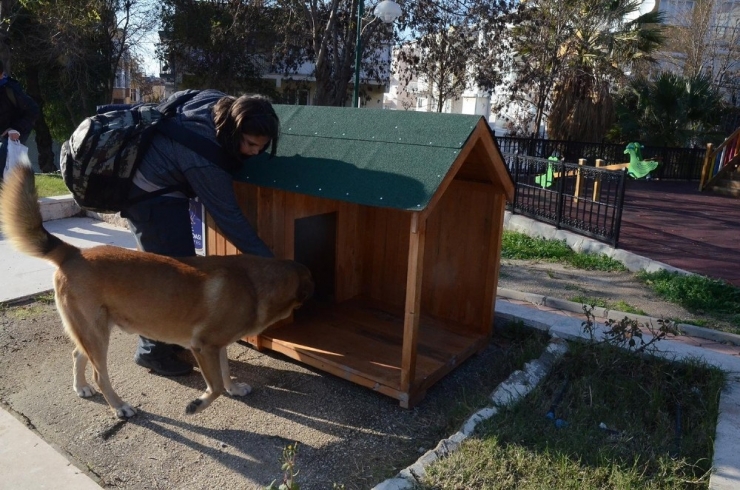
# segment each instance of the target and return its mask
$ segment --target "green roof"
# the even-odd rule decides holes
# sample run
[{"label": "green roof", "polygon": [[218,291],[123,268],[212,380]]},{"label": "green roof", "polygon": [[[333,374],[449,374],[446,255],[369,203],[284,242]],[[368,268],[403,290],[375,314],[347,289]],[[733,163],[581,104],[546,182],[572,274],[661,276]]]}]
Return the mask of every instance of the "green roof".
[{"label": "green roof", "polygon": [[236,176],[236,180],[263,186],[336,200],[341,200],[366,205],[409,210],[421,210],[426,207],[482,116],[373,109],[276,105],[275,109],[281,121],[281,134],[276,157],[271,159],[265,154],[249,159]]}]

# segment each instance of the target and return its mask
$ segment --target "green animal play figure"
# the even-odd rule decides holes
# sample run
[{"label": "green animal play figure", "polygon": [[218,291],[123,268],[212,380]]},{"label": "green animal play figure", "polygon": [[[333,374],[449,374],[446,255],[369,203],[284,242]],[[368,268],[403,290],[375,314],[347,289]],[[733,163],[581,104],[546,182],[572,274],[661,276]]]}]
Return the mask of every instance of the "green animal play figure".
[{"label": "green animal play figure", "polygon": [[628,144],[623,154],[630,154],[630,160],[628,168],[628,175],[636,179],[639,179],[647,176],[658,167],[659,162],[652,160],[643,160],[641,153],[642,145],[636,142],[633,142]]},{"label": "green animal play figure", "polygon": [[[546,173],[535,177],[536,184],[540,185],[544,188],[549,188],[552,184],[554,177],[554,169],[552,163],[548,163],[548,167]],[[552,156],[548,157],[548,161],[559,162],[559,157],[556,151]]]}]

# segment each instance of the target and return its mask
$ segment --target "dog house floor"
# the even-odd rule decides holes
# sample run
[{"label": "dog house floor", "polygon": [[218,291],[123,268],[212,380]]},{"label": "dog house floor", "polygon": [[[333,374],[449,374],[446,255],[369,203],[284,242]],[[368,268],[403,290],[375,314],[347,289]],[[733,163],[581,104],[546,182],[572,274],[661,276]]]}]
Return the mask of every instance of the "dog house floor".
[{"label": "dog house floor", "polygon": [[421,399],[430,386],[488,343],[488,338],[459,326],[428,317],[421,317],[417,339],[417,356],[414,380],[410,389],[405,392],[401,386],[403,331],[403,316],[401,311],[391,312],[392,308],[357,299],[337,304],[310,302],[295,312],[294,323],[269,329],[260,336],[259,345],[281,353],[300,361],[400,400],[402,406],[410,407]]}]

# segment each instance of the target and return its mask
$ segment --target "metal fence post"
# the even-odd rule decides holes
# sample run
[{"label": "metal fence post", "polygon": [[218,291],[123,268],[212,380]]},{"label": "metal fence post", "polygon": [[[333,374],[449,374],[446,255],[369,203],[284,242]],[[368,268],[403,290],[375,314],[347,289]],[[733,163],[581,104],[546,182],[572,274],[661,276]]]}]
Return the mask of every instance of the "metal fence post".
[{"label": "metal fence post", "polygon": [[517,152],[514,157],[514,165],[515,169],[514,176],[514,195],[511,210],[512,214],[516,214],[517,205],[518,197],[519,179],[520,171],[520,158],[517,150]]},{"label": "metal fence post", "polygon": [[556,226],[559,230],[561,226],[562,213],[564,202],[563,194],[564,195],[565,170],[565,162],[561,160],[558,164],[560,174],[560,178],[558,178],[557,205],[556,218]]},{"label": "metal fence post", "polygon": [[615,221],[613,224],[613,236],[612,245],[614,249],[618,248],[618,244],[621,227],[621,223],[625,192],[626,186],[627,170],[625,167],[622,171],[618,186]]}]

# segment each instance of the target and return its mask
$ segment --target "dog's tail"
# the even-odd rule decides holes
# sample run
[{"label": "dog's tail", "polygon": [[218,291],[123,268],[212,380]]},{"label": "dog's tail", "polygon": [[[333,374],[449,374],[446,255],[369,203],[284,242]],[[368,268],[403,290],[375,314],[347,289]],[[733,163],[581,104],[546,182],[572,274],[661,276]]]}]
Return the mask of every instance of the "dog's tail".
[{"label": "dog's tail", "polygon": [[34,174],[30,163],[26,157],[10,171],[0,191],[0,228],[3,234],[17,250],[26,254],[47,260],[59,266],[70,258],[81,253],[78,248],[64,242],[47,231],[42,225],[43,221],[38,202],[38,196],[36,191]]}]

